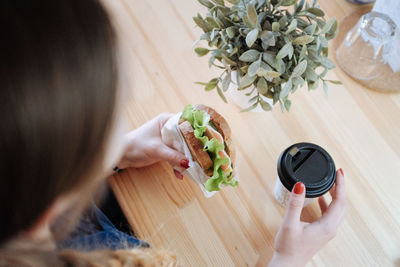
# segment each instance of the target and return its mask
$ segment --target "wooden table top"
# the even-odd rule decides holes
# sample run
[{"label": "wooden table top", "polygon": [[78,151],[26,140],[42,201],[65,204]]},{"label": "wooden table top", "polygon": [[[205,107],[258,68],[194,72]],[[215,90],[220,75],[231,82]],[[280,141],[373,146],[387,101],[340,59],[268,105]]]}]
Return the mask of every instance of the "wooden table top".
[{"label": "wooden table top", "polygon": [[[338,168],[342,167],[345,174],[347,194],[347,216],[336,237],[313,258],[308,266],[400,266],[400,95],[381,94],[364,88],[348,77],[338,68],[328,73],[328,78],[342,81],[344,85],[331,85],[328,98],[321,88],[316,91],[309,92],[304,88],[296,92],[291,98],[293,102],[290,113],[282,113],[278,105],[271,113],[240,113],[234,104],[224,104],[215,92],[205,92],[194,81],[206,81],[215,76],[219,70],[208,68],[207,57],[198,58],[193,51],[192,44],[201,32],[192,21],[192,16],[206,11],[194,0],[166,0],[150,1],[128,0],[107,0],[106,3],[116,18],[115,22],[120,34],[123,67],[121,85],[133,91],[126,111],[133,129],[162,112],[179,112],[187,103],[205,103],[216,108],[230,123],[237,148],[237,161],[241,182],[237,189],[225,188],[210,199],[206,199],[196,184],[188,179],[182,181],[175,178],[170,165],[163,163],[140,169],[130,169],[110,179],[111,185],[127,218],[138,237],[151,243],[153,247],[168,250],[177,254],[181,266],[265,266],[272,255],[274,238],[282,221],[284,210],[274,199],[273,192],[277,174],[276,163],[279,155],[287,146],[300,141],[312,142],[323,146],[333,157]],[[339,19],[359,7],[342,0],[320,0],[320,4],[329,16],[335,16]],[[320,215],[318,204],[314,202],[303,210],[303,218],[310,221]]]}]

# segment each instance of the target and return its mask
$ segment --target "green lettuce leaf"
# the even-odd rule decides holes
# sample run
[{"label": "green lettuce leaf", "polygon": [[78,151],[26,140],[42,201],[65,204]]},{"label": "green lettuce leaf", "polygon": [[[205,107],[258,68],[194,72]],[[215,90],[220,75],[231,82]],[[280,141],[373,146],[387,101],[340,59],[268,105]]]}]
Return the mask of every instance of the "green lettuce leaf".
[{"label": "green lettuce leaf", "polygon": [[208,125],[213,125],[210,121],[210,117],[208,113],[202,110],[197,110],[191,105],[185,106],[181,117],[190,122],[194,130],[194,134],[197,139],[201,140],[204,146],[203,149],[209,153],[211,158],[213,162],[213,174],[211,178],[206,181],[205,186],[206,190],[211,191],[220,191],[220,184],[236,187],[238,184],[238,182],[231,179],[231,173],[226,173],[222,171],[221,166],[226,164],[230,161],[226,158],[222,158],[219,154],[219,151],[224,150],[225,148],[224,144],[220,142],[215,138],[209,139],[204,134]]}]

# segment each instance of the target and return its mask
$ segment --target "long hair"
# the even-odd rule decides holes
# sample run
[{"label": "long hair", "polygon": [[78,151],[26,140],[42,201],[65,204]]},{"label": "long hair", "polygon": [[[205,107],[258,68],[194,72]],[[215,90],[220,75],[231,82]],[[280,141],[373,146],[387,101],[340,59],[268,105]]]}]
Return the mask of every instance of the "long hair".
[{"label": "long hair", "polygon": [[116,37],[110,18],[101,4],[95,0],[79,0],[57,1],[52,0],[32,1],[15,0],[2,2],[2,14],[0,18],[2,37],[0,44],[0,244],[0,265],[36,266],[40,265],[61,266],[69,265],[92,266],[110,265],[115,266],[174,266],[176,261],[173,255],[160,251],[139,249],[115,251],[97,251],[86,253],[70,250],[53,251],[40,248],[19,233],[30,228],[58,197],[74,192],[81,197],[74,200],[76,205],[72,209],[76,214],[79,210],[77,206],[83,206],[98,182],[96,170],[102,169],[102,164],[113,125],[118,95],[117,86]]},{"label": "long hair", "polygon": [[109,135],[116,103],[117,89],[117,80],[115,48],[115,35],[110,20],[102,6],[96,0],[40,1],[30,1],[16,0],[2,3],[2,14],[0,18],[2,37],[0,44],[0,172],[0,213],[3,217],[0,221],[0,243],[3,243],[13,236],[30,227],[59,196],[91,183],[91,171],[102,161],[105,144]]}]

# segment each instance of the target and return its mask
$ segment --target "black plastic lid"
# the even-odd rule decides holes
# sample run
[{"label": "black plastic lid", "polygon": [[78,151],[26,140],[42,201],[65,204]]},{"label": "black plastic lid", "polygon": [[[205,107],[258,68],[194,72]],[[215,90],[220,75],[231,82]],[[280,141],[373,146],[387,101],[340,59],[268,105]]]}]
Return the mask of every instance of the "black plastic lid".
[{"label": "black plastic lid", "polygon": [[320,196],[327,192],[334,184],[336,177],[336,170],[334,161],[328,153],[321,147],[317,145],[309,143],[299,143],[291,146],[282,152],[278,160],[278,175],[283,185],[290,191],[297,182],[303,182],[306,188],[306,197],[311,198]]}]

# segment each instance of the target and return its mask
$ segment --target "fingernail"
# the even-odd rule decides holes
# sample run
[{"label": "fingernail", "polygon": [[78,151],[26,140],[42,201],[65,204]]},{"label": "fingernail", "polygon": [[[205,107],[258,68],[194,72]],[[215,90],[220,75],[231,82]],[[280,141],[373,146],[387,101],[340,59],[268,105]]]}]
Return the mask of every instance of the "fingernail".
[{"label": "fingernail", "polygon": [[344,176],[344,174],[342,168],[339,169],[339,170],[342,176]]},{"label": "fingernail", "polygon": [[186,169],[189,168],[189,160],[187,159],[182,159],[180,163],[180,165],[181,167]]},{"label": "fingernail", "polygon": [[304,191],[305,187],[303,183],[301,182],[297,182],[295,185],[293,190],[295,194],[302,194]]}]

